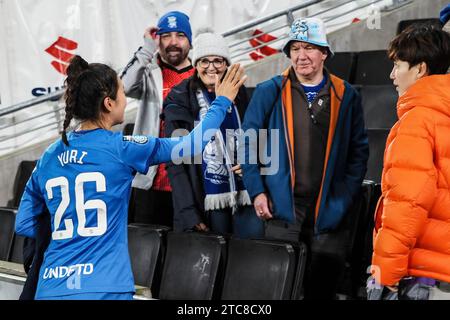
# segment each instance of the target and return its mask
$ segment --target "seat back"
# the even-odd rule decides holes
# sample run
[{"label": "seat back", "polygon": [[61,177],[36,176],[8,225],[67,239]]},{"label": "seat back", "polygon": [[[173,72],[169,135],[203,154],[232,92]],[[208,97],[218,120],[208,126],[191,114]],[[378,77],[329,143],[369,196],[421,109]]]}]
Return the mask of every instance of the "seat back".
[{"label": "seat back", "polygon": [[393,62],[389,60],[386,50],[376,50],[374,51],[363,51],[358,53],[356,65],[355,72],[354,84],[367,85],[387,85],[392,84],[392,80],[390,78],[390,74],[392,70],[393,66]]},{"label": "seat back", "polygon": [[134,227],[148,229],[156,231],[160,238],[159,244],[159,252],[157,257],[156,264],[154,267],[153,278],[151,283],[151,287],[152,297],[157,298],[159,297],[159,293],[161,281],[163,266],[164,262],[167,243],[167,233],[172,229],[168,227],[160,225],[140,223],[131,223],[128,227]]},{"label": "seat back", "polygon": [[214,297],[214,292],[217,282],[217,277],[223,251],[226,243],[223,237],[219,235],[205,234],[192,232],[188,233],[179,233],[169,232],[167,239],[167,250],[163,270],[160,292],[159,298],[169,300],[179,299],[190,300],[210,300]]},{"label": "seat back", "polygon": [[348,213],[343,221],[343,228],[349,231],[349,235],[347,245],[346,260],[344,272],[344,276],[338,286],[338,294],[346,296],[350,299],[361,298],[361,290],[365,290],[365,286],[368,275],[367,268],[370,265],[372,252],[371,249],[371,238],[373,226],[373,208],[372,203],[377,195],[375,194],[376,184],[372,181],[364,180],[360,190],[354,200],[353,204]]},{"label": "seat back", "polygon": [[25,189],[26,184],[28,181],[36,165],[37,161],[33,160],[34,161],[22,161],[19,165],[16,174],[13,186],[13,197],[8,203],[8,207],[18,208],[22,195]]},{"label": "seat back", "polygon": [[254,92],[256,88],[257,87],[246,87],[246,90],[249,101],[250,101]]},{"label": "seat back", "polygon": [[128,243],[129,251],[135,284],[146,287],[151,289],[158,259],[160,257],[161,239],[161,233],[154,229],[145,227],[129,225],[128,228]]},{"label": "seat back", "polygon": [[325,65],[330,72],[340,78],[350,83],[353,83],[356,63],[357,54],[353,52],[335,52],[333,56],[326,58]]},{"label": "seat back", "polygon": [[15,234],[13,238],[12,247],[10,251],[9,260],[8,258],[9,261],[14,263],[23,264],[24,262],[24,247],[25,237]]},{"label": "seat back", "polygon": [[403,20],[398,23],[397,28],[397,34],[401,33],[403,30],[412,25],[420,24],[431,25],[432,25],[438,28],[441,28],[441,23],[439,18],[427,18],[423,19],[417,19]]},{"label": "seat back", "polygon": [[385,128],[390,129],[398,119],[396,107],[398,98],[398,94],[394,87],[391,83],[390,85],[363,85],[359,90],[361,95],[365,124],[366,128]]},{"label": "seat back", "polygon": [[133,123],[126,123],[128,124],[124,124],[126,125],[124,126],[122,131],[124,136],[128,135],[132,135],[133,133],[134,128],[135,124]]},{"label": "seat back", "polygon": [[378,183],[381,182],[381,178],[383,167],[383,161],[386,142],[390,129],[372,129],[368,128],[367,132],[369,143],[369,157],[367,165],[367,170],[366,174],[365,179],[374,181]]},{"label": "seat back", "polygon": [[16,214],[17,210],[10,208],[0,208],[0,260],[7,261],[9,257],[14,237],[15,219]]},{"label": "seat back", "polygon": [[356,211],[351,213],[351,219],[354,220],[354,227],[352,231],[349,254],[347,260],[346,276],[344,286],[340,288],[341,292],[351,297],[351,299],[366,299],[366,283],[369,273],[368,269],[371,264],[373,248],[372,244],[373,240],[374,216],[376,205],[381,195],[381,188],[380,184],[369,180],[365,180],[362,185],[360,196],[359,205]]},{"label": "seat back", "polygon": [[307,248],[305,244],[301,242],[297,242],[299,243],[292,244],[296,255],[296,259],[295,266],[296,264],[295,275],[292,291],[291,298],[293,300],[298,300],[302,299],[302,292],[304,276],[306,266],[307,254]]},{"label": "seat back", "polygon": [[351,261],[352,271],[352,289],[353,297],[360,298],[364,298],[366,282],[369,275],[368,270],[367,270],[371,263],[372,253],[372,243],[374,223],[374,213],[376,205],[381,194],[381,190],[380,185],[370,181],[365,181],[363,184],[363,190],[364,204],[361,208],[360,214],[354,239],[354,243],[352,249]]},{"label": "seat back", "polygon": [[259,300],[273,300],[290,299],[296,270],[295,261],[295,253],[293,247],[289,244],[266,240],[230,239],[228,247],[228,255],[222,292],[222,300],[242,300],[246,299]]}]

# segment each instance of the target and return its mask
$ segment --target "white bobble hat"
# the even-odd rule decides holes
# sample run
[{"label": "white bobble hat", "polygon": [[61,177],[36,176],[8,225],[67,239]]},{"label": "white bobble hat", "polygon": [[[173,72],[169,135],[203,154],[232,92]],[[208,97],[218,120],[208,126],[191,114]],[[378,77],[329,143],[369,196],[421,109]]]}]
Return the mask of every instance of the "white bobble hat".
[{"label": "white bobble hat", "polygon": [[231,65],[231,60],[228,46],[224,37],[219,34],[214,33],[211,29],[205,29],[198,32],[196,37],[193,42],[193,65],[195,66],[198,60],[206,56],[218,56],[222,57],[226,60],[228,65]]}]

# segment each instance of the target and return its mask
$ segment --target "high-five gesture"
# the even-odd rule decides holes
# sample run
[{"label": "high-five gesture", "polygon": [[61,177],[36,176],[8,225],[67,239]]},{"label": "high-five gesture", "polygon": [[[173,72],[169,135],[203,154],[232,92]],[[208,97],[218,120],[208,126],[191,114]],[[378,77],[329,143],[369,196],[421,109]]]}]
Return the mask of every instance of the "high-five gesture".
[{"label": "high-five gesture", "polygon": [[221,82],[216,74],[216,81],[215,88],[216,96],[226,96],[229,100],[233,101],[238,93],[239,89],[244,83],[248,77],[244,73],[244,69],[238,64],[233,64],[229,69],[224,78]]}]

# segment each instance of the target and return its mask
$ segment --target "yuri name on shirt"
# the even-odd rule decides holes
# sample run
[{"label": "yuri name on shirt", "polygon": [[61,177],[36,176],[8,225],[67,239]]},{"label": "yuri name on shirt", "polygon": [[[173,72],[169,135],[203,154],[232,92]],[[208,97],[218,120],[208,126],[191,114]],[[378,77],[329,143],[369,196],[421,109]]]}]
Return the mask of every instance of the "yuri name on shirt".
[{"label": "yuri name on shirt", "polygon": [[69,150],[64,152],[57,156],[59,161],[60,161],[61,166],[64,167],[64,165],[71,164],[84,164],[83,160],[88,154],[87,152],[83,151],[79,152],[81,151],[74,149],[73,150]]}]

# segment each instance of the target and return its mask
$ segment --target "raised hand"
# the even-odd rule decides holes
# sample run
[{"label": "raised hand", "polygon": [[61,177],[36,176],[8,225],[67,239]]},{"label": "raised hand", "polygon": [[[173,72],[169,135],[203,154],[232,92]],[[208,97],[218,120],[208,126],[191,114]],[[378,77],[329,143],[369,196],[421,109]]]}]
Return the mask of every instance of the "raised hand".
[{"label": "raised hand", "polygon": [[153,26],[151,27],[147,27],[149,28],[145,29],[144,36],[144,38],[147,38],[155,41],[156,42],[156,46],[159,47],[160,40],[160,36],[155,33],[159,30],[158,27]]},{"label": "raised hand", "polygon": [[218,76],[216,73],[216,79],[215,90],[216,96],[226,96],[229,100],[234,101],[238,92],[240,87],[243,85],[247,78],[247,77],[244,73],[244,69],[238,64],[233,64],[228,70],[223,81],[220,81]]}]

